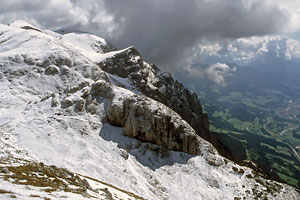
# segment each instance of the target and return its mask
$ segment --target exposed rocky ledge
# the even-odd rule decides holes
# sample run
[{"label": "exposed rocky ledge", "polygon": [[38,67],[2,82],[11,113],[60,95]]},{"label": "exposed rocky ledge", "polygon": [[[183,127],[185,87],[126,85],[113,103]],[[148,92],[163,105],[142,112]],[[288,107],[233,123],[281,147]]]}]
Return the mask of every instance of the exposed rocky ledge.
[{"label": "exposed rocky ledge", "polygon": [[195,155],[203,153],[203,151],[215,152],[214,148],[207,142],[198,136],[190,125],[185,121],[175,112],[163,104],[145,96],[137,95],[125,89],[116,87],[105,81],[96,81],[91,87],[90,95],[95,99],[99,97],[99,96],[110,99],[110,104],[107,113],[107,122],[113,125],[124,127],[123,131],[124,135],[136,138],[141,141],[153,143],[161,146],[167,149],[180,151]]},{"label": "exposed rocky ledge", "polygon": [[222,156],[232,159],[234,158],[228,148],[221,143],[217,138],[216,135],[211,132],[209,128],[209,122],[207,113],[203,113],[201,105],[196,94],[191,92],[187,89],[179,82],[173,79],[170,73],[162,73],[154,64],[149,64],[143,61],[139,52],[133,47],[129,47],[110,58],[98,64],[105,71],[119,76],[125,78],[131,78],[135,84],[145,95],[162,103],[176,112],[193,127],[197,135],[212,143]]}]

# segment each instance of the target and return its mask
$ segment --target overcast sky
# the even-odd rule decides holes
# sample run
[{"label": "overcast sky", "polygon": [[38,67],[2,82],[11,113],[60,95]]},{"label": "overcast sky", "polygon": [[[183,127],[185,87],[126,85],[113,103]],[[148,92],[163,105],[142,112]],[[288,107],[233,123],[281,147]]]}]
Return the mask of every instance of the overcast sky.
[{"label": "overcast sky", "polygon": [[34,25],[42,28],[57,29],[63,27],[72,27],[72,29],[87,31],[108,39],[112,43],[119,48],[134,45],[139,49],[147,60],[163,66],[174,66],[181,62],[187,55],[191,53],[194,46],[200,42],[206,40],[211,40],[234,39],[244,37],[277,34],[284,34],[297,36],[300,29],[300,0],[294,0],[183,0],[64,0],[0,0],[0,22],[7,24],[19,19],[25,20]]}]

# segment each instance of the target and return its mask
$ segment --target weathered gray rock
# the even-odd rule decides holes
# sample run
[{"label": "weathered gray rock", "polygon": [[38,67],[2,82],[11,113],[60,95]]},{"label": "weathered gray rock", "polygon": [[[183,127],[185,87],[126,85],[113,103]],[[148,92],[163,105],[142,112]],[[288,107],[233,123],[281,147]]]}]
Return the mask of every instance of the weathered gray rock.
[{"label": "weathered gray rock", "polygon": [[1,169],[1,173],[3,173],[8,174],[9,172],[8,168],[5,167]]},{"label": "weathered gray rock", "polygon": [[147,96],[164,104],[179,114],[195,130],[196,134],[213,144],[220,154],[229,158],[233,159],[231,152],[217,138],[215,134],[210,131],[208,117],[207,113],[203,113],[201,105],[196,94],[191,92],[180,83],[178,81],[174,81],[170,73],[163,73],[154,65],[143,62],[140,53],[133,47],[129,47],[110,58],[98,64],[105,71],[119,76],[125,78],[131,78],[138,88]]},{"label": "weathered gray rock", "polygon": [[59,68],[55,65],[49,65],[45,70],[45,74],[48,75],[54,75],[59,73]]},{"label": "weathered gray rock", "polygon": [[[96,81],[91,88],[91,93],[95,98],[99,96],[110,99],[111,103],[108,110],[107,117],[107,122],[113,125],[124,127],[123,134],[130,137],[136,138],[141,141],[153,143],[161,146],[167,149],[185,152],[189,154],[196,155],[201,153],[201,146],[206,145],[205,149],[214,152],[213,147],[207,142],[200,138],[189,124],[180,117],[181,116],[163,104],[145,96],[137,95],[122,88],[119,88],[104,81]],[[120,96],[119,94],[124,94],[125,91],[128,94]]]}]

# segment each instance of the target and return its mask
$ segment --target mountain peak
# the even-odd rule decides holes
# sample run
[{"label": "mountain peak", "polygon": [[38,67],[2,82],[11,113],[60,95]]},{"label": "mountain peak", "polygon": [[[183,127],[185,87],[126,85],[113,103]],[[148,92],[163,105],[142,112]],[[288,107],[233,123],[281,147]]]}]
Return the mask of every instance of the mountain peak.
[{"label": "mountain peak", "polygon": [[[60,197],[65,196],[69,199],[75,198],[72,192],[86,187],[86,192],[82,192],[82,199],[87,199],[86,193],[103,193],[103,186],[99,185],[100,181],[111,184],[104,193],[114,195],[113,188],[121,188],[127,195],[119,198],[141,199],[139,195],[147,199],[221,199],[245,198],[296,199],[300,196],[292,187],[266,179],[255,170],[237,164],[221,156],[211,144],[200,137],[209,127],[207,116],[202,109],[196,95],[188,91],[184,86],[169,75],[162,72],[154,65],[143,61],[137,50],[132,47],[117,51],[107,47],[105,41],[89,34],[71,34],[59,35],[43,29],[43,34],[18,28],[30,25],[20,22],[13,26],[0,26],[0,97],[0,144],[0,183],[6,187],[0,193],[0,198],[9,198],[9,194],[25,199],[30,198],[32,188],[43,198],[58,193],[43,186],[39,188],[28,176],[34,174],[48,180],[48,171],[57,173],[55,182],[60,183],[61,190]],[[71,182],[67,188],[59,178]],[[18,173],[21,168],[26,176]],[[2,178],[10,176],[15,179]]]},{"label": "mountain peak", "polygon": [[17,20],[8,25],[11,27],[18,28],[31,27],[33,29],[39,30],[38,28],[27,22],[22,20]]}]

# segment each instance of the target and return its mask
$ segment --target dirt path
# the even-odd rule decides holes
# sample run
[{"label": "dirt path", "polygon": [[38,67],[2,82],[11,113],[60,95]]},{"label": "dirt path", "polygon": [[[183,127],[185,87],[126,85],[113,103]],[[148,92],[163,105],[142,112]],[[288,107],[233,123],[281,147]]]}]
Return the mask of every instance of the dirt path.
[{"label": "dirt path", "polygon": [[291,130],[291,131],[295,129],[299,128],[299,126],[295,127],[293,127],[286,129],[285,129],[282,131],[281,132],[279,135],[281,136],[286,132]]},{"label": "dirt path", "polygon": [[[270,133],[271,134],[277,135],[275,133],[267,128],[268,124],[272,122],[270,120],[267,116],[266,120],[267,118],[267,122],[263,125],[264,130]],[[286,143],[290,148],[293,152],[295,156],[299,161],[300,163],[300,156],[294,148],[288,143]],[[281,131],[279,135],[281,136],[286,132],[290,130],[293,130],[299,128],[299,126],[295,127],[293,127],[285,129],[282,131]]]},{"label": "dirt path", "polygon": [[267,127],[269,123],[270,125],[270,121],[271,122],[269,118],[267,116],[266,120],[267,118],[267,122],[263,125],[263,127],[265,131],[273,133],[273,132],[268,130]]},{"label": "dirt path", "polygon": [[294,152],[295,156],[299,161],[300,163],[300,157],[296,150],[289,144],[287,144],[292,150]]}]

